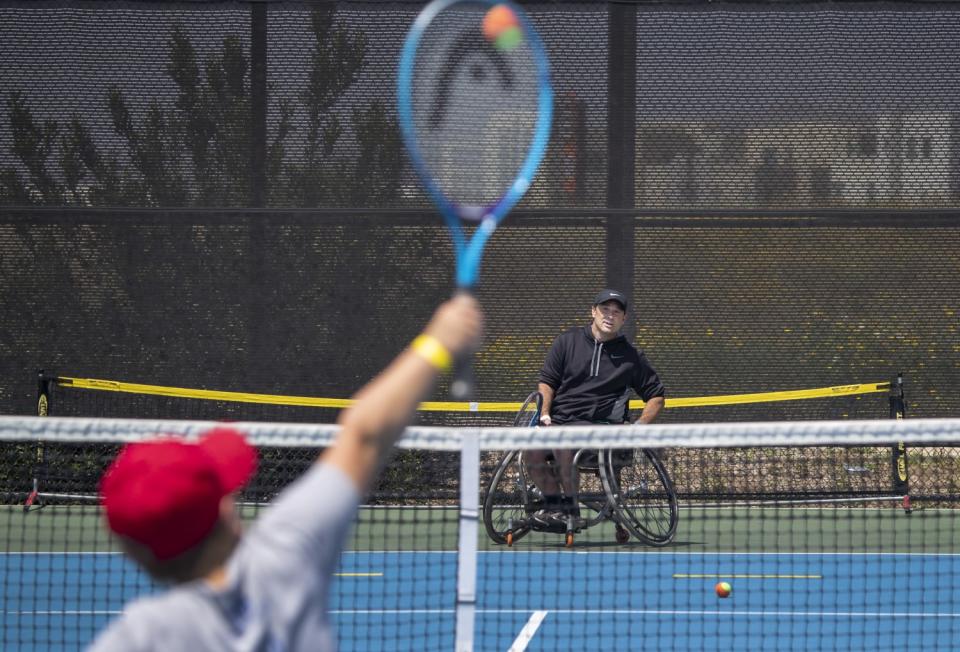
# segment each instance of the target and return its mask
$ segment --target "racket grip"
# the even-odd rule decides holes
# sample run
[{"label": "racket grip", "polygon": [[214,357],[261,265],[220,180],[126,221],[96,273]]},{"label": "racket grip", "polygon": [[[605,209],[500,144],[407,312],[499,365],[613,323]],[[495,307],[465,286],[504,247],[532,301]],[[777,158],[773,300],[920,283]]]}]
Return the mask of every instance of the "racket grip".
[{"label": "racket grip", "polygon": [[[458,356],[455,361],[453,375],[450,387],[450,394],[452,399],[456,401],[469,401],[475,397],[475,377],[473,361],[473,354],[471,353],[466,355]],[[472,290],[466,287],[462,287],[457,290],[455,296],[461,295],[474,296]]]},{"label": "racket grip", "polygon": [[473,361],[473,356],[469,355],[458,359],[454,369],[453,379],[450,386],[450,393],[452,398],[457,401],[467,401],[473,398],[475,394],[475,379]]}]

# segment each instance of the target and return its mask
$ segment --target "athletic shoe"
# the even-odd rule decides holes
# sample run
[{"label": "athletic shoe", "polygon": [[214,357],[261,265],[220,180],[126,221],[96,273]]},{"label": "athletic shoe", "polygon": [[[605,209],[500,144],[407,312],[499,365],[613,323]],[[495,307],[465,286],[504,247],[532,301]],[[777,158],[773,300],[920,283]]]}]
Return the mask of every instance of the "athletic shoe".
[{"label": "athletic shoe", "polygon": [[560,510],[542,509],[535,512],[532,516],[532,520],[538,525],[547,528],[562,527],[566,527],[567,519],[567,514]]}]

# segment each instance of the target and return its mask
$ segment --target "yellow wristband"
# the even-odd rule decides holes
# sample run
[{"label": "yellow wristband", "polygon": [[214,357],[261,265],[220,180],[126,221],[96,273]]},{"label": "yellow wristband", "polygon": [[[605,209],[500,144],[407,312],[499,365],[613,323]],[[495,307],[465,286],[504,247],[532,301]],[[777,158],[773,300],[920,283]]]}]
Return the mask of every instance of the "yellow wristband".
[{"label": "yellow wristband", "polygon": [[438,370],[443,371],[447,370],[452,366],[453,360],[450,353],[439,340],[429,335],[422,334],[413,340],[411,347],[412,350]]}]

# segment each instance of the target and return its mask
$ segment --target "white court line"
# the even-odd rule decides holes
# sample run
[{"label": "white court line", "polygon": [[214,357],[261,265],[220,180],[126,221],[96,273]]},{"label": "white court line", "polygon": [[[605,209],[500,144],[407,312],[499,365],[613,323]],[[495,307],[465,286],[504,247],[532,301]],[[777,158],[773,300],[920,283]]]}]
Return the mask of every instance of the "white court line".
[{"label": "white court line", "polygon": [[[752,617],[847,618],[914,618],[937,619],[960,619],[960,612],[888,612],[866,611],[820,611],[704,610],[604,609],[553,609],[549,611],[538,611],[533,614],[524,629],[517,638],[518,643],[537,617],[540,617],[530,633],[531,637],[547,614],[611,616],[636,615],[675,616]],[[451,615],[456,611],[452,609],[371,609],[367,610],[331,610],[330,614],[345,615],[375,615],[379,616],[436,614]],[[119,610],[0,610],[0,615],[30,616],[35,615],[59,616],[72,615],[115,615],[123,612]],[[477,614],[503,614],[530,613],[527,609],[478,609]],[[511,648],[511,650],[522,650],[525,648]]]},{"label": "white court line", "polygon": [[124,613],[120,610],[8,610],[1,613],[4,615],[23,616],[86,616],[117,615]]},{"label": "white court line", "polygon": [[379,616],[400,615],[424,615],[428,614],[432,615],[437,614],[451,615],[456,613],[455,609],[392,609],[388,610],[376,609],[368,609],[364,610],[358,609],[351,609],[347,610],[330,610],[329,613],[339,615],[375,615]]},{"label": "white court line", "polygon": [[[697,552],[665,550],[661,552],[651,551],[562,550],[512,550],[508,551],[492,550],[479,550],[478,554],[484,556],[557,555],[631,556],[646,557],[710,557],[714,556],[757,557],[785,556],[802,557],[854,557],[960,557],[960,552],[837,552],[833,551],[803,552],[782,551],[778,552],[718,551],[703,551]],[[123,552],[115,551],[0,551],[0,558],[8,556],[79,556],[95,555],[108,556],[122,556]],[[351,551],[342,552],[351,555],[405,555],[409,554],[458,555],[456,550],[391,551],[387,550],[365,551]]]},{"label": "white court line", "polygon": [[807,552],[787,551],[769,552],[757,551],[706,551],[692,552],[661,549],[661,551],[648,551],[564,550],[501,550],[479,551],[480,555],[514,556],[523,555],[555,555],[634,556],[657,558],[662,557],[708,557],[712,556],[759,557],[848,557],[960,557],[960,552],[846,552],[824,551]]},{"label": "white court line", "polygon": [[537,630],[547,615],[548,611],[534,611],[513,643],[508,652],[523,652],[533,638]]},{"label": "white court line", "polygon": [[[740,617],[857,618],[897,618],[960,619],[960,612],[933,612],[911,611],[906,612],[888,611],[816,611],[812,610],[796,611],[781,610],[773,611],[756,610],[680,609],[552,609],[534,612],[527,624],[529,626],[539,614],[543,614],[536,623],[537,627],[548,613],[567,615],[585,615],[606,617],[647,615],[652,616],[715,616]],[[445,609],[375,610],[343,610],[330,612],[338,614],[358,614],[387,616],[393,614],[455,614],[453,609]],[[507,614],[530,613],[529,609],[477,609],[477,614]],[[522,631],[517,640],[523,635]]]},{"label": "white court line", "polygon": [[[785,611],[744,610],[642,609],[552,609],[534,612],[524,629],[518,636],[517,641],[521,639],[524,633],[537,618],[536,625],[531,632],[532,635],[548,613],[568,615],[615,616],[634,616],[641,615],[664,616],[719,616],[740,617],[859,618],[897,618],[960,619],[960,613],[956,612],[836,611]],[[337,614],[358,614],[387,616],[393,614],[455,614],[453,609],[411,609],[409,610],[350,610],[330,611]],[[477,609],[477,614],[506,614],[529,613],[528,609]],[[520,651],[525,648],[515,648]]]}]

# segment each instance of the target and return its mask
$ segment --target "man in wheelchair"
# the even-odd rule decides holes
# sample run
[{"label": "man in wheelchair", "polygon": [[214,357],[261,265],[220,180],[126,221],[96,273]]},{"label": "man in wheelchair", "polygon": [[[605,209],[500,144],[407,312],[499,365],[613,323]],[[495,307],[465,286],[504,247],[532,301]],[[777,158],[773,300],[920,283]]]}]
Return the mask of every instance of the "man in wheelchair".
[{"label": "man in wheelchair", "polygon": [[[620,332],[626,320],[628,301],[623,293],[606,288],[595,297],[591,311],[590,325],[570,329],[556,338],[549,351],[540,374],[538,388],[543,397],[540,425],[622,424],[628,421],[628,401],[632,390],[646,402],[636,423],[651,423],[664,406],[665,388],[643,352],[636,349]],[[536,524],[545,529],[564,527],[572,521],[576,530],[582,524],[577,501],[575,450],[555,449],[529,452],[526,457],[531,477],[543,495],[543,507],[532,516]]]}]

